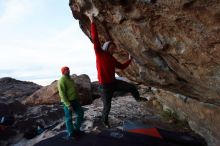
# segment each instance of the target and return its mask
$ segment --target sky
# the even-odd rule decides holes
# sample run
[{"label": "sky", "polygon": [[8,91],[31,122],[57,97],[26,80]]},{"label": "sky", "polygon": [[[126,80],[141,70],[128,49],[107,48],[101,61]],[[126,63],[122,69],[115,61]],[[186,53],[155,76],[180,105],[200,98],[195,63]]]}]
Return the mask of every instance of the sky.
[{"label": "sky", "polygon": [[91,80],[93,81],[97,80],[95,61],[95,56],[92,44],[87,36],[82,31],[79,26],[78,21],[74,19],[74,18],[68,4],[70,0],[0,0],[0,78],[5,77],[10,77],[24,81],[31,81],[43,86],[48,85],[55,80],[59,79],[61,75],[60,70],[61,66],[69,66],[71,74],[85,74],[89,75]]}]

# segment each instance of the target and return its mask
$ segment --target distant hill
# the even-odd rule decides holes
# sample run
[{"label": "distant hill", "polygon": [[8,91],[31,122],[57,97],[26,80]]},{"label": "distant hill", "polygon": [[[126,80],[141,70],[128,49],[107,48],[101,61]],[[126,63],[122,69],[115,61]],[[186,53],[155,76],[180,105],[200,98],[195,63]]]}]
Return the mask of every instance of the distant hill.
[{"label": "distant hill", "polygon": [[5,78],[0,78],[0,102],[8,103],[14,101],[15,99],[19,101],[21,101],[26,97],[30,95],[36,91],[37,90],[41,88],[42,86],[39,85],[32,82],[22,81],[17,80],[10,77],[3,77]]}]

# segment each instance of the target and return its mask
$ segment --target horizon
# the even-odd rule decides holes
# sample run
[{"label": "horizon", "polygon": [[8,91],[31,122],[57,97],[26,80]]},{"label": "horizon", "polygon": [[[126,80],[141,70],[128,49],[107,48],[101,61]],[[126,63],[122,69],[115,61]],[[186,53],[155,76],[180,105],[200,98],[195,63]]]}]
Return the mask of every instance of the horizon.
[{"label": "horizon", "polygon": [[67,66],[71,69],[71,74],[86,74],[90,77],[91,81],[97,80],[95,61],[95,55],[92,44],[87,36],[82,31],[80,28],[77,20],[75,20],[69,7],[69,0],[64,1],[42,0],[35,1],[25,0],[8,0],[0,2],[0,29],[1,33],[0,36],[1,52],[0,56],[1,60],[0,69],[0,78],[5,77],[9,77],[23,81],[30,81],[43,86],[48,85],[55,80],[59,79],[60,75],[60,68],[63,66]]}]

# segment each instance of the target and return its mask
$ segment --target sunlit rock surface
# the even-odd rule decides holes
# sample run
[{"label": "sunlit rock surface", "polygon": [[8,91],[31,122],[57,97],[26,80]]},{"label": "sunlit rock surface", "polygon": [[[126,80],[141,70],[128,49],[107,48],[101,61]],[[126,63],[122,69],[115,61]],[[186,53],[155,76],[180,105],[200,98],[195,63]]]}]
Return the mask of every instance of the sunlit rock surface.
[{"label": "sunlit rock surface", "polygon": [[[50,104],[55,104],[60,103],[60,98],[58,92],[57,85],[57,81],[54,81],[53,83],[38,90],[30,96],[25,100],[23,102],[24,104],[29,105],[33,105]],[[92,103],[92,85],[89,76],[84,74],[85,75],[78,75],[80,76],[74,75],[71,76],[71,77],[74,81],[76,85],[78,96],[79,97],[77,97],[82,105],[88,104]]]}]

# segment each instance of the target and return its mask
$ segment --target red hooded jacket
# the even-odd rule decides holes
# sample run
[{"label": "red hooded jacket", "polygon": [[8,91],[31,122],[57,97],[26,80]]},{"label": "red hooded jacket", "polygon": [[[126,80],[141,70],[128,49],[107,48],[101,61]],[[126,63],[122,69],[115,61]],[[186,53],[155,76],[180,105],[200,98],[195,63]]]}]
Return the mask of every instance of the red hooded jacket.
[{"label": "red hooded jacket", "polygon": [[130,64],[131,60],[129,60],[123,64],[122,64],[115,59],[109,52],[105,51],[102,50],[98,37],[98,35],[95,23],[93,22],[91,25],[91,34],[94,46],[95,53],[96,57],[96,65],[98,73],[98,79],[99,83],[103,85],[103,84],[107,84],[111,83],[115,81],[115,68],[124,69]]}]

